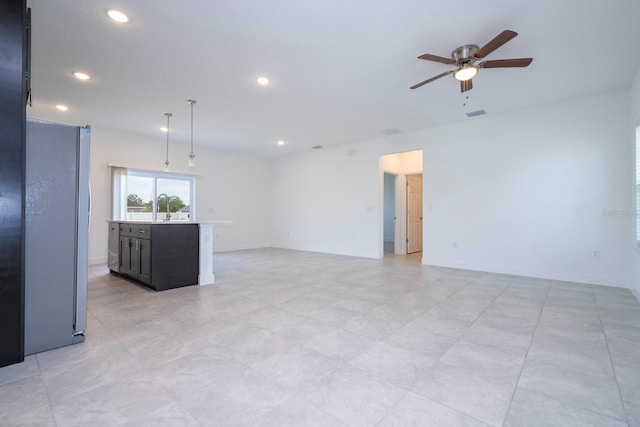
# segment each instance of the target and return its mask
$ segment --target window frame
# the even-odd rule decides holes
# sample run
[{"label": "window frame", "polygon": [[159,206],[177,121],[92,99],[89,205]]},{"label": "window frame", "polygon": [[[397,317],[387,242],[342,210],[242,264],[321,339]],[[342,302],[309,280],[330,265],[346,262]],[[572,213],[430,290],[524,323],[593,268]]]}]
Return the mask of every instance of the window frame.
[{"label": "window frame", "polygon": [[[123,200],[121,201],[124,205],[126,210],[129,192],[128,185],[128,179],[130,175],[144,177],[152,178],[153,182],[152,215],[151,222],[158,222],[158,217],[157,206],[156,206],[158,194],[157,187],[157,183],[158,179],[163,179],[179,181],[185,181],[189,183],[189,221],[177,220],[175,222],[196,222],[196,202],[195,198],[196,190],[196,177],[191,175],[167,172],[151,171],[133,168],[126,168],[126,174],[127,182],[126,189],[121,196]],[[139,221],[142,222],[149,222],[147,221]]]}]

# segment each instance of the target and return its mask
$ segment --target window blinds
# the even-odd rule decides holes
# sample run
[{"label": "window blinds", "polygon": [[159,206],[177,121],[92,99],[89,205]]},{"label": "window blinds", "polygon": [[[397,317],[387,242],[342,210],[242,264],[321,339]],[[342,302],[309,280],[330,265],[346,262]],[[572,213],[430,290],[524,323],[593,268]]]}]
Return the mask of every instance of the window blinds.
[{"label": "window blinds", "polygon": [[127,178],[128,172],[127,168],[122,167],[110,166],[112,189],[112,220],[125,220],[127,208],[126,203],[127,197]]}]

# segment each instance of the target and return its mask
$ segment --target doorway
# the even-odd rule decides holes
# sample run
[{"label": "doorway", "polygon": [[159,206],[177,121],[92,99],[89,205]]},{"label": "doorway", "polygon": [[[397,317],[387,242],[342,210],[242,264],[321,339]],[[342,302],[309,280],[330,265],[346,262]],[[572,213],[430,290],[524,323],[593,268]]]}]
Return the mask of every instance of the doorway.
[{"label": "doorway", "polygon": [[423,244],[423,199],[422,150],[383,155],[380,159],[381,177],[381,198],[383,214],[381,220],[380,256],[416,254],[410,257],[420,260]]},{"label": "doorway", "polygon": [[397,175],[385,172],[384,175],[384,199],[383,206],[384,214],[383,237],[383,252],[386,254],[391,253],[391,254],[395,253],[395,237],[396,211],[396,185]]}]

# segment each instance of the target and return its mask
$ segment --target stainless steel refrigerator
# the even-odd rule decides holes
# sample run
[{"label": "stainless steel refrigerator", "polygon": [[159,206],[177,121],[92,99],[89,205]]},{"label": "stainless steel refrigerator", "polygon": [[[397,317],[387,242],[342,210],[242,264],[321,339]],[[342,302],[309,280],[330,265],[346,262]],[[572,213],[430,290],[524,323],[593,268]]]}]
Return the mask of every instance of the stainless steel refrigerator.
[{"label": "stainless steel refrigerator", "polygon": [[84,341],[87,318],[88,244],[88,230],[90,218],[89,153],[90,127],[80,127],[27,119],[26,133],[25,220],[25,356],[36,353]]}]

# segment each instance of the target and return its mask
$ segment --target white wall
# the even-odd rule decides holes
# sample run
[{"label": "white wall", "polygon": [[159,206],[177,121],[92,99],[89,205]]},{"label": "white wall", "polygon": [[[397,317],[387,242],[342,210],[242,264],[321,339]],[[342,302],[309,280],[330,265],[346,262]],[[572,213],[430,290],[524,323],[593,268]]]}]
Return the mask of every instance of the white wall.
[{"label": "white wall", "polygon": [[[197,174],[196,185],[196,219],[200,221],[229,221],[223,224],[216,224],[214,230],[214,252],[263,247],[269,246],[270,209],[270,166],[268,161],[262,158],[221,152],[196,146],[196,167],[192,169],[186,166],[189,146],[174,143],[170,148],[171,171]],[[92,221],[89,238],[89,258],[91,264],[105,263],[107,252],[107,220],[111,219],[110,203],[111,197],[110,180],[107,164],[111,163],[148,170],[162,171],[164,159],[164,145],[161,138],[157,140],[93,127],[91,138]]]},{"label": "white wall", "polygon": [[[603,215],[603,211],[623,211],[629,209],[627,169],[627,93],[617,92],[506,115],[433,131],[430,137],[434,142],[425,153],[426,202],[434,211],[426,213],[424,262],[434,264],[610,285],[626,286],[628,270],[624,255],[624,245],[630,231],[629,221]],[[593,258],[597,250],[600,258]]]},{"label": "white wall", "polygon": [[[635,127],[640,121],[640,68],[637,73],[630,92],[631,104],[631,109],[630,122],[629,126],[632,130],[632,134],[630,137],[629,149],[631,162],[631,171],[629,175],[629,179],[632,183],[635,178]],[[635,237],[635,233],[630,237],[628,246],[630,254],[630,261],[631,267],[630,282],[629,286],[639,300],[640,298],[640,248],[636,248]],[[635,208],[635,200],[636,196],[634,187],[629,196],[632,200],[633,205]],[[635,212],[635,215],[640,215],[640,213],[632,209],[631,212]],[[636,221],[634,216],[633,221]]]},{"label": "white wall", "polygon": [[378,151],[362,146],[355,155],[350,155],[352,144],[340,148],[314,151],[307,154],[288,157],[272,161],[272,205],[273,209],[272,246],[277,247],[367,257],[381,257],[382,239],[382,192],[383,178],[378,166],[379,156]]},{"label": "white wall", "polygon": [[[378,242],[382,241],[382,175],[379,169],[379,156],[387,153],[424,149],[424,263],[620,286],[628,286],[628,238],[633,221],[603,216],[603,210],[631,210],[631,184],[628,179],[629,105],[627,92],[614,92],[502,115],[478,117],[461,123],[306,154],[273,161],[273,227],[272,244],[279,247],[372,257],[379,257]],[[599,251],[599,258],[593,258],[594,251]]]}]

